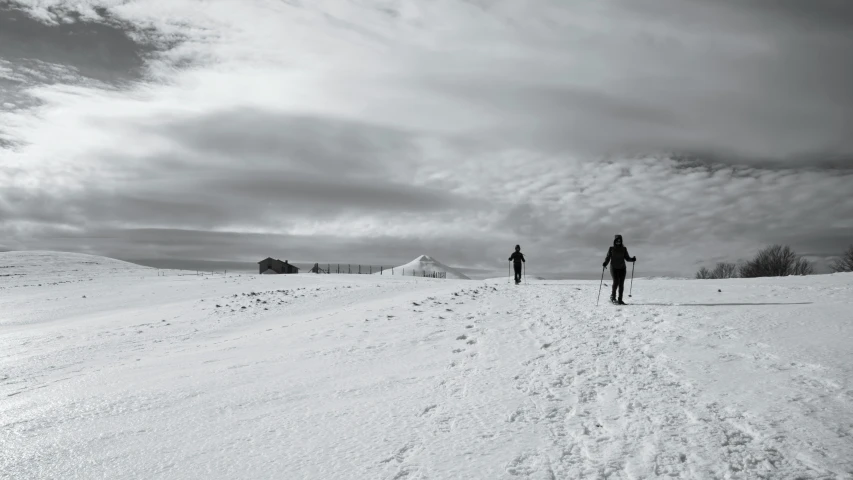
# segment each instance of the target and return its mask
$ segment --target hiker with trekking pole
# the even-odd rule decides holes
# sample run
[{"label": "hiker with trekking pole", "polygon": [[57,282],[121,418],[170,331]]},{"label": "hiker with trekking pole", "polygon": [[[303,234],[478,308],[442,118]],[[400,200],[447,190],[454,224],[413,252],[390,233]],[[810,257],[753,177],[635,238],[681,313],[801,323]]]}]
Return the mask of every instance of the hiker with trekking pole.
[{"label": "hiker with trekking pole", "polygon": [[[614,244],[609,249],[603,265],[602,276],[602,284],[603,280],[604,271],[610,263],[610,272],[612,279],[612,292],[610,298],[611,303],[619,305],[626,305],[623,301],[624,284],[627,274],[627,267],[625,262],[636,262],[636,257],[631,257],[628,252],[627,248],[623,245],[623,240],[621,235],[615,235]],[[633,265],[632,267],[632,282],[633,280]],[[600,285],[599,296],[600,296],[601,287]]]},{"label": "hiker with trekking pole", "polygon": [[521,283],[524,267],[526,263],[524,256],[521,252],[520,246],[516,245],[515,250],[511,255],[508,260],[513,262],[514,271],[515,275],[515,284],[517,285]]}]

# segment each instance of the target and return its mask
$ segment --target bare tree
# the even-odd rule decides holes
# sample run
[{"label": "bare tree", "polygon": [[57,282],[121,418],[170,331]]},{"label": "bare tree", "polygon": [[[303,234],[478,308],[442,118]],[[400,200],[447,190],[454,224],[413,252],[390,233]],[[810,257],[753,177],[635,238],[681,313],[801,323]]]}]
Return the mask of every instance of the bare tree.
[{"label": "bare tree", "polygon": [[711,278],[720,279],[734,278],[737,277],[737,265],[733,263],[723,262],[718,262],[711,274]]},{"label": "bare tree", "polygon": [[697,279],[720,279],[733,278],[737,277],[738,269],[737,265],[733,263],[723,262],[718,262],[712,271],[705,267],[701,267],[699,271],[695,274]]},{"label": "bare tree", "polygon": [[747,278],[778,276],[801,275],[809,275],[813,273],[814,269],[812,264],[799,256],[787,245],[773,245],[760,250],[753,259],[748,261],[739,268],[740,277]]},{"label": "bare tree", "polygon": [[842,256],[830,265],[830,268],[835,272],[853,272],[853,243],[847,249],[842,255]]},{"label": "bare tree", "polygon": [[810,262],[800,257],[796,261],[792,266],[790,271],[790,275],[810,275],[814,274],[814,265]]}]

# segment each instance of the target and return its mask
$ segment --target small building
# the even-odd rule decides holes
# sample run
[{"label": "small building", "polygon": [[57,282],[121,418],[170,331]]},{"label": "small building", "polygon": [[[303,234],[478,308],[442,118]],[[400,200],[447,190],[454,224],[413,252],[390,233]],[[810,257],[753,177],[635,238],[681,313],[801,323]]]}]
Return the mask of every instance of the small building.
[{"label": "small building", "polygon": [[299,268],[293,265],[289,264],[287,260],[283,261],[269,257],[259,262],[259,273],[264,274],[298,274]]}]

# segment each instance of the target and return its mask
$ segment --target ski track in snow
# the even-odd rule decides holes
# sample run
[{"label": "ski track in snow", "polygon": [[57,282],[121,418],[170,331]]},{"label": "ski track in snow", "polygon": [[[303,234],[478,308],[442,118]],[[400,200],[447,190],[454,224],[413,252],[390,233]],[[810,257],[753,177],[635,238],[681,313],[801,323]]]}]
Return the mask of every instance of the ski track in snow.
[{"label": "ski track in snow", "polygon": [[853,479],[853,315],[850,307],[853,275],[711,282],[637,279],[631,306],[595,305],[598,281],[537,282],[516,286],[497,279],[486,282],[334,275],[199,277],[157,277],[144,267],[130,272],[83,266],[80,261],[44,286],[17,270],[0,280],[0,446],[0,478],[114,478],[643,479]]}]

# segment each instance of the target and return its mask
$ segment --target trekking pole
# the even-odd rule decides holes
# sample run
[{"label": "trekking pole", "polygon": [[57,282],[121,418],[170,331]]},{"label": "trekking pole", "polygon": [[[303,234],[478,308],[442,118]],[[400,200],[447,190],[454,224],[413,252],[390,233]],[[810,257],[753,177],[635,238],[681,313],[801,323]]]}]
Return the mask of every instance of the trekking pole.
[{"label": "trekking pole", "polygon": [[527,284],[526,277],[526,262],[524,262],[523,265],[523,272],[525,286]]},{"label": "trekking pole", "polygon": [[605,267],[603,267],[602,272],[601,278],[600,287],[597,299],[596,306],[598,306],[600,297],[601,290],[603,283],[603,279]]},{"label": "trekking pole", "polygon": [[511,265],[508,261],[508,284],[510,284],[511,269]]},{"label": "trekking pole", "polygon": [[631,294],[632,290],[632,287],[634,274],[634,270],[635,264],[637,262],[632,262],[632,272],[631,283],[629,291],[629,298],[633,296]]}]

